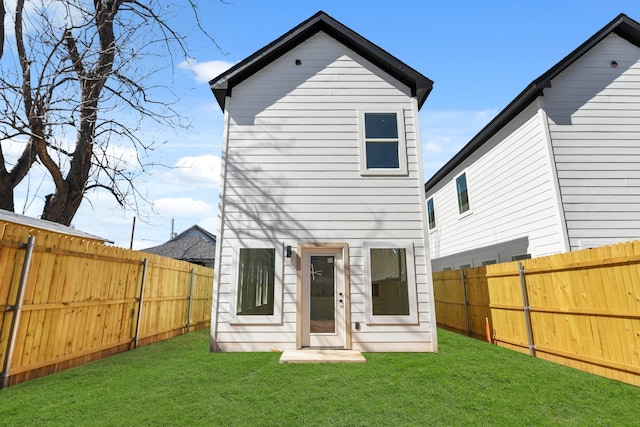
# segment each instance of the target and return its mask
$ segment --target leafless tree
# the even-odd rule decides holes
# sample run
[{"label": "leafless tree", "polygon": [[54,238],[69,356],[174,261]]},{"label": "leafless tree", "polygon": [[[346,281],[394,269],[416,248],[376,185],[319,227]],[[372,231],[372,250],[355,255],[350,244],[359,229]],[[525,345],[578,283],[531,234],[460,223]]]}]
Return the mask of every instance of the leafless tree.
[{"label": "leafless tree", "polygon": [[[14,194],[16,186],[39,164],[56,187],[46,198],[41,218],[69,225],[87,193],[98,189],[110,192],[121,205],[135,209],[139,207],[141,194],[136,189],[136,180],[150,165],[144,161],[146,151],[157,148],[158,142],[148,140],[145,126],[186,126],[186,122],[165,99],[172,94],[169,86],[152,84],[154,72],[174,67],[173,60],[188,53],[184,35],[170,23],[177,13],[190,13],[196,28],[216,43],[199,24],[197,0],[158,1],[154,0],[16,0],[15,10],[4,15],[4,6],[0,8],[0,16],[5,24],[0,32],[0,40],[7,41],[0,64],[0,140],[21,142],[21,153],[9,161],[0,144],[0,208],[15,211]],[[126,145],[136,164],[134,168],[115,148]]]}]

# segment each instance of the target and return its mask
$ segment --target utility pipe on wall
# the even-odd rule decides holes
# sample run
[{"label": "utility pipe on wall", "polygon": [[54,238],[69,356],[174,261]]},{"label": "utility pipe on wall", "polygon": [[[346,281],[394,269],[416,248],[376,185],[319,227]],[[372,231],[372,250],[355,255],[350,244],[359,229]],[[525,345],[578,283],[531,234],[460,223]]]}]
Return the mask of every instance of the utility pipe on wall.
[{"label": "utility pipe on wall", "polygon": [[9,382],[11,363],[15,347],[21,314],[23,305],[23,301],[35,242],[35,236],[29,235],[26,245],[20,245],[26,249],[19,284],[18,293],[16,297],[16,302],[14,306],[10,306],[8,311],[14,311],[14,313],[9,333],[8,343],[2,370],[2,380],[0,384],[0,388],[6,388]]}]

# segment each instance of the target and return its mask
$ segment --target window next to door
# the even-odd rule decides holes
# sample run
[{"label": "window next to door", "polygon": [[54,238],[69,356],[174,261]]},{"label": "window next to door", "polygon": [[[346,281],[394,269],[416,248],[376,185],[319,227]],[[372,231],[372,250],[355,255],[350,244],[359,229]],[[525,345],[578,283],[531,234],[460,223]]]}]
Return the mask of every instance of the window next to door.
[{"label": "window next to door", "polygon": [[259,248],[239,248],[235,254],[235,305],[233,313],[233,323],[272,323],[281,321],[281,302],[277,297],[280,293],[277,289],[281,287],[281,271],[277,270],[278,265],[282,266],[282,257],[274,248]]},{"label": "window next to door", "polygon": [[364,246],[365,258],[365,276],[367,293],[366,298],[367,303],[366,320],[368,324],[382,324],[417,323],[417,302],[413,246],[411,242],[400,244],[365,242]]}]

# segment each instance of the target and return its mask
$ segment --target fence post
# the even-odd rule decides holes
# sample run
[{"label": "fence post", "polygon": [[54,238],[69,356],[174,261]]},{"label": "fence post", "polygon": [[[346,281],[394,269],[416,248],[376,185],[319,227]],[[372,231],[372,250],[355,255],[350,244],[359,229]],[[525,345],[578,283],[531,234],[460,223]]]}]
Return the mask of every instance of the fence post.
[{"label": "fence post", "polygon": [[533,342],[532,332],[531,328],[530,311],[530,307],[528,301],[527,291],[525,277],[525,270],[523,267],[521,262],[518,262],[518,266],[522,296],[525,321],[528,343],[529,353],[531,356],[535,356],[535,346]]},{"label": "fence post", "polygon": [[5,357],[2,370],[2,380],[0,384],[0,389],[5,389],[8,385],[12,359],[18,332],[19,324],[23,305],[23,301],[27,282],[35,243],[35,236],[29,235],[26,245],[22,244],[20,246],[26,250],[19,283],[18,292],[15,305],[8,307],[8,311],[14,311],[9,333],[7,348],[5,353]]},{"label": "fence post", "polygon": [[195,270],[193,267],[191,270],[190,288],[189,293],[189,298],[187,316],[186,322],[185,331],[187,334],[189,332],[190,324],[191,326],[190,319],[192,306],[193,296],[193,290],[195,278]]},{"label": "fence post", "polygon": [[140,330],[142,311],[143,305],[144,293],[146,281],[147,269],[148,263],[148,259],[146,258],[142,261],[143,268],[140,295],[138,299],[139,303],[137,321],[136,326],[136,330],[134,340],[134,349],[138,347],[139,336]]},{"label": "fence post", "polygon": [[467,335],[472,337],[472,332],[470,326],[469,311],[467,295],[466,280],[464,270],[465,269],[461,269],[461,274],[463,291],[464,295],[464,303],[466,322]]}]

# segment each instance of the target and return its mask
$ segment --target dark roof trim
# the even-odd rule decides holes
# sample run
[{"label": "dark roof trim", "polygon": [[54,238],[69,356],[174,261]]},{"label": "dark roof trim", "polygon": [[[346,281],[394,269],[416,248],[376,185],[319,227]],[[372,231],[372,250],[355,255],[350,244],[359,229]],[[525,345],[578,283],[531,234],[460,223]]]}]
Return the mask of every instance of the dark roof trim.
[{"label": "dark roof trim", "polygon": [[324,32],[377,66],[411,88],[412,96],[417,97],[419,109],[423,104],[433,87],[434,82],[382,49],[337,21],[325,13],[320,11],[285,34],[215,78],[208,82],[222,110],[225,108],[225,96],[231,96],[233,87],[320,31]]},{"label": "dark roof trim", "polygon": [[630,18],[624,14],[620,14],[613,20],[576,49],[530,84],[487,125],[448,162],[425,183],[425,191],[428,191],[444,178],[487,141],[519,114],[539,96],[543,96],[543,89],[551,87],[551,79],[553,79],[611,33],[614,33],[640,48],[640,23]]}]

